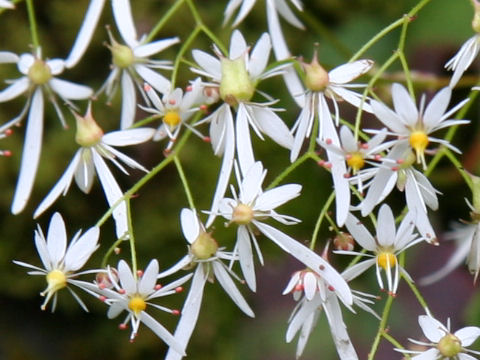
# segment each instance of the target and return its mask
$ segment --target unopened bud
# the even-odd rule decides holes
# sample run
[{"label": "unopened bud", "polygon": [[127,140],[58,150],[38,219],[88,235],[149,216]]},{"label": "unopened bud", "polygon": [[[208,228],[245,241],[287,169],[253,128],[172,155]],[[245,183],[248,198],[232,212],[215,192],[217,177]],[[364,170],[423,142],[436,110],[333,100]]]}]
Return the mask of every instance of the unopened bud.
[{"label": "unopened bud", "polygon": [[82,117],[75,112],[74,115],[76,120],[77,128],[75,139],[78,144],[83,147],[90,147],[96,145],[101,139],[103,135],[103,132],[94,119],[91,112],[91,104],[89,104],[86,115]]},{"label": "unopened bud", "polygon": [[349,233],[341,232],[334,238],[333,243],[336,250],[352,251],[354,248],[355,240]]},{"label": "unopened bud", "polygon": [[210,233],[202,232],[193,243],[191,246],[191,251],[196,258],[204,260],[210,258],[216,254],[218,247],[216,240],[212,237]]},{"label": "unopened bud", "polygon": [[236,105],[240,102],[249,101],[254,94],[255,89],[255,85],[251,80],[247,70],[244,57],[241,56],[234,60],[229,59],[225,57],[221,58],[221,71],[222,77],[219,90],[220,92],[220,97],[227,103],[232,106]]},{"label": "unopened bud", "polygon": [[317,57],[317,51],[315,50],[314,56],[310,64],[302,63],[305,73],[305,86],[312,91],[321,92],[325,90],[329,83],[329,78],[328,73],[319,63]]}]

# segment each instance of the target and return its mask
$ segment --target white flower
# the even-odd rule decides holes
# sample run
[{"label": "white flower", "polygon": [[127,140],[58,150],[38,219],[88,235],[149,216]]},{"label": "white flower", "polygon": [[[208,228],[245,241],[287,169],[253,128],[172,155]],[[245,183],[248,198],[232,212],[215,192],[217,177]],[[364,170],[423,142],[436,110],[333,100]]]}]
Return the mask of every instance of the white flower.
[{"label": "white flower", "polygon": [[399,190],[405,192],[406,202],[408,208],[414,215],[414,222],[422,236],[430,243],[437,244],[436,234],[428,218],[427,210],[427,206],[433,210],[438,208],[437,190],[432,185],[426,176],[414,168],[415,156],[409,146],[406,142],[398,142],[391,150],[386,157],[382,158],[383,164],[377,167],[376,171],[370,173],[374,177],[367,186],[369,186],[368,193],[358,207],[361,211],[362,216],[368,215],[377,204],[381,203],[396,185]]},{"label": "white flower", "polygon": [[112,319],[118,316],[121,312],[126,311],[127,316],[122,324],[121,328],[125,328],[127,323],[130,322],[132,327],[130,341],[134,340],[138,333],[140,322],[148,327],[161,339],[170,347],[179,353],[184,354],[184,347],[174,338],[170,332],[147,312],[147,308],[154,308],[177,315],[181,312],[177,310],[173,310],[151,302],[151,300],[177,293],[184,289],[180,286],[189,279],[192,275],[187,275],[167,285],[156,284],[159,271],[158,261],[154,258],[148,265],[140,278],[134,274],[128,265],[124,260],[120,260],[118,264],[118,270],[113,276],[112,269],[109,269],[109,274],[110,280],[113,285],[113,289],[106,288],[91,284],[90,289],[103,296],[102,300],[109,306],[107,317]]},{"label": "white flower", "polygon": [[199,108],[193,106],[197,106],[202,97],[202,88],[200,78],[198,78],[189,86],[187,91],[183,93],[182,89],[178,88],[164,95],[161,100],[153,88],[149,85],[145,84],[144,89],[150,100],[152,102],[153,108],[140,106],[146,111],[162,118],[162,123],[154,135],[153,140],[158,141],[163,139],[168,136],[170,140],[166,150],[170,150],[179,134],[182,124],[186,124],[188,120]]},{"label": "white flower", "polygon": [[[189,243],[189,254],[184,257],[176,264],[171,268],[160,274],[159,276],[166,276],[193,264],[196,266],[191,285],[190,290],[182,310],[182,316],[178,324],[174,335],[177,341],[185,347],[188,343],[197,322],[203,297],[204,288],[207,281],[213,282],[216,279],[237,306],[248,316],[254,317],[254,313],[240,292],[231,278],[232,272],[223,262],[223,260],[235,260],[236,258],[233,254],[226,252],[219,248],[217,243],[210,233],[207,233],[205,227],[199,220],[195,211],[188,209],[182,209],[181,214],[181,222],[183,234]],[[170,349],[165,360],[181,359],[182,355],[174,350]]]},{"label": "white flower", "polygon": [[405,354],[414,355],[411,359],[422,360],[435,360],[439,359],[466,360],[474,360],[477,358],[468,354],[480,355],[480,352],[475,351],[465,348],[472,344],[480,335],[480,328],[475,326],[469,326],[458,330],[452,334],[450,328],[450,318],[447,322],[447,326],[445,326],[429,314],[417,317],[419,324],[425,336],[430,342],[426,342],[409,339],[414,344],[431,347],[427,351],[422,351],[399,349],[394,349]]},{"label": "white flower", "polygon": [[52,312],[55,310],[57,302],[57,292],[66,287],[86,312],[87,310],[85,305],[79,297],[68,285],[74,285],[88,291],[83,282],[75,279],[79,275],[98,271],[97,270],[78,272],[84,265],[92,254],[98,247],[99,228],[95,227],[89,228],[82,236],[81,231],[77,231],[67,248],[67,236],[64,222],[60,213],[54,213],[50,222],[46,239],[40,227],[35,231],[35,241],[36,247],[44,268],[42,268],[19,261],[13,261],[17,264],[32,269],[29,273],[31,275],[41,275],[46,277],[47,288],[40,294],[46,298],[40,309],[45,310],[49,301],[53,298]]},{"label": "white flower", "polygon": [[451,88],[455,87],[462,75],[470,66],[480,51],[480,2],[477,0],[471,0],[473,6],[475,11],[472,23],[472,27],[476,34],[466,41],[459,50],[445,65],[445,69],[455,71],[450,81],[450,86]]},{"label": "white flower", "polygon": [[0,103],[13,99],[28,92],[28,99],[26,105],[19,115],[4,126],[8,127],[19,123],[28,114],[24,147],[16,189],[12,203],[11,210],[13,214],[18,214],[23,210],[30,196],[38,167],[42,143],[45,95],[51,101],[64,127],[67,127],[64,117],[55,97],[55,93],[61,98],[62,102],[74,107],[70,100],[86,99],[94,93],[87,87],[54,77],[64,72],[65,64],[64,60],[60,59],[42,60],[41,51],[39,47],[35,54],[23,54],[19,56],[10,52],[0,52],[0,63],[16,63],[19,70],[24,76],[12,81],[10,85],[0,92]]},{"label": "white flower", "polygon": [[138,39],[132,16],[130,4],[129,0],[112,0],[113,15],[119,31],[126,45],[122,45],[115,41],[109,32],[111,43],[109,47],[112,53],[113,68],[104,85],[100,91],[105,90],[109,100],[112,98],[117,87],[118,80],[120,79],[122,90],[122,105],[121,126],[122,130],[129,127],[133,124],[137,102],[136,99],[135,82],[144,99],[148,101],[148,97],[143,92],[143,82],[146,82],[162,94],[169,92],[171,86],[170,81],[160,74],[152,69],[171,69],[170,62],[166,61],[154,60],[148,58],[179,42],[177,37],[154,41],[146,44],[146,35]]},{"label": "white flower", "polygon": [[344,271],[343,276],[350,280],[360,275],[375,264],[378,284],[382,290],[385,289],[381,274],[382,270],[385,271],[387,280],[387,288],[390,295],[395,295],[398,286],[400,272],[405,276],[410,279],[410,277],[403,267],[400,266],[397,255],[412,246],[423,240],[413,232],[414,228],[413,217],[411,212],[407,213],[396,231],[395,221],[393,214],[389,206],[385,204],[380,207],[378,215],[376,232],[377,236],[373,237],[360,221],[350,213],[345,225],[350,233],[358,244],[364,249],[374,253],[373,255],[351,251],[334,251],[339,254],[358,255],[372,258],[356,264]]},{"label": "white flower", "polygon": [[[205,84],[210,87],[216,87],[224,103],[212,114],[198,123],[210,122],[210,137],[214,153],[224,157],[216,190],[212,203],[211,212],[212,216],[207,220],[207,227],[212,223],[218,208],[218,202],[224,196],[231,172],[235,150],[235,145],[240,168],[243,174],[255,162],[250,137],[249,125],[262,140],[262,133],[266,134],[281,146],[289,149],[294,141],[287,127],[271,107],[274,101],[270,101],[266,103],[255,103],[250,101],[256,90],[257,83],[261,80],[280,74],[280,68],[275,68],[265,72],[271,48],[270,36],[264,32],[251,52],[243,36],[237,29],[232,34],[228,57],[223,56],[218,48],[213,47],[219,59],[199,50],[193,50],[192,54],[200,69],[191,68],[195,73],[211,78],[213,82]],[[232,106],[236,111],[235,131],[233,123]]]},{"label": "white flower", "polygon": [[[262,221],[270,217],[284,224],[292,224],[297,223],[298,219],[285,215],[278,214],[274,209],[279,206],[296,197],[300,194],[301,186],[297,184],[287,184],[263,192],[262,185],[266,173],[261,162],[256,162],[243,177],[240,183],[238,197],[234,192],[234,199],[224,198],[220,204],[219,213],[231,223],[238,224],[237,240],[234,251],[238,255],[241,268],[248,286],[255,292],[256,286],[253,258],[252,243],[262,265],[263,259],[255,234],[256,229],[279,246],[283,250],[293,256],[321,276],[331,287],[344,303],[348,305],[352,303],[352,295],[347,284],[334,268],[318,255],[297,241]],[[236,178],[241,178],[238,170]]]},{"label": "white flower", "polygon": [[448,118],[464,105],[468,100],[467,98],[446,113],[450,100],[452,91],[450,87],[445,87],[436,94],[425,108],[425,96],[422,96],[420,103],[420,108],[418,109],[408,92],[401,84],[393,84],[392,89],[392,98],[395,111],[390,110],[387,106],[375,100],[371,100],[371,106],[376,117],[386,126],[391,130],[389,134],[399,138],[394,143],[407,143],[416,152],[417,163],[421,164],[426,170],[425,152],[428,146],[431,142],[435,142],[445,146],[456,152],[461,153],[458,149],[445,140],[431,137],[430,134],[440,129],[456,125],[469,123],[469,120],[457,120]]},{"label": "white flower", "polygon": [[134,160],[115,149],[115,147],[139,144],[148,141],[153,135],[156,130],[149,128],[139,128],[116,131],[105,134],[95,121],[91,112],[91,104],[89,104],[86,115],[82,117],[74,112],[77,123],[76,141],[81,147],[76,153],[62,176],[40,204],[34,214],[35,218],[39,216],[55,202],[60,195],[66,195],[74,177],[79,188],[85,193],[89,193],[93,184],[94,175],[97,175],[103,188],[109,206],[114,206],[113,215],[116,225],[117,238],[125,237],[128,228],[126,201],[116,204],[123,194],[113,175],[105,162],[104,158],[110,160],[124,173],[128,174],[121,162],[132,168],[148,172],[145,168]]}]

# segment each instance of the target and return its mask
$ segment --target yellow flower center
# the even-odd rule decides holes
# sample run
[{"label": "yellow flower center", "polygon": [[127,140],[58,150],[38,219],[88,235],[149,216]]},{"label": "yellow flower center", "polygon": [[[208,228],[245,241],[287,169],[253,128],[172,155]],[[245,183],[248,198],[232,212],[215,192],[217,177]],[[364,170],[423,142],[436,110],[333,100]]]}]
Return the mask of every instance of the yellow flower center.
[{"label": "yellow flower center", "polygon": [[67,278],[64,272],[60,270],[56,269],[51,271],[46,275],[46,278],[48,285],[47,291],[50,293],[53,293],[65,287],[67,283]]},{"label": "yellow flower center", "polygon": [[409,142],[412,147],[416,152],[417,158],[417,162],[420,163],[420,162],[424,163],[424,152],[429,143],[429,140],[427,135],[424,131],[420,130],[416,130],[410,133]]},{"label": "yellow flower center", "polygon": [[249,223],[254,217],[253,209],[249,206],[245,204],[240,204],[235,207],[235,208],[233,212],[232,221],[240,225],[245,225]]},{"label": "yellow flower center", "polygon": [[175,128],[181,121],[180,115],[179,115],[177,111],[169,111],[164,115],[163,122],[166,124],[171,128]]},{"label": "yellow flower center", "polygon": [[39,59],[38,59],[34,61],[34,63],[30,67],[28,71],[28,76],[30,80],[31,81],[36,85],[42,85],[48,82],[52,77],[51,70],[49,66],[43,61]]},{"label": "yellow flower center", "polygon": [[140,312],[145,310],[147,305],[144,299],[141,297],[137,295],[133,297],[132,297],[129,302],[128,305],[129,309],[133,311],[136,314],[134,315],[138,315]]},{"label": "yellow flower center", "polygon": [[348,166],[352,169],[354,173],[363,168],[365,164],[365,161],[361,153],[357,152],[349,154],[348,154],[346,158]]},{"label": "yellow flower center", "polygon": [[393,253],[386,251],[382,252],[377,255],[377,264],[385,270],[395,267],[397,262],[396,257]]},{"label": "yellow flower center", "polygon": [[437,345],[437,348],[441,354],[445,357],[449,358],[453,358],[454,357],[461,352],[462,348],[460,339],[454,335],[452,334],[447,334],[441,338]]}]

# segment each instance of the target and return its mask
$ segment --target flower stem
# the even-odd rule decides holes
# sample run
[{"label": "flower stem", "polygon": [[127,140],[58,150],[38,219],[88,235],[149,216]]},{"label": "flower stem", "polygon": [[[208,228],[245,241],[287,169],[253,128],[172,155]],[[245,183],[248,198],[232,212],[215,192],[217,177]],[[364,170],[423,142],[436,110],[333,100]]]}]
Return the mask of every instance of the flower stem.
[{"label": "flower stem", "polygon": [[150,32],[147,37],[145,43],[150,43],[153,39],[160,31],[167,22],[176,12],[183,4],[186,0],[177,0],[160,19],[154,27]]},{"label": "flower stem", "polygon": [[33,4],[33,0],[26,0],[28,16],[29,21],[29,25],[31,33],[32,42],[34,50],[34,53],[37,53],[37,49],[39,48],[39,42],[38,38],[37,25],[36,21],[34,8]]},{"label": "flower stem", "polygon": [[184,187],[184,191],[191,209],[195,209],[195,207],[193,199],[188,183],[187,179],[185,175],[180,161],[177,155],[173,155],[173,159],[183,186]]},{"label": "flower stem", "polygon": [[388,296],[382,315],[382,318],[380,322],[379,328],[376,335],[368,356],[368,360],[373,360],[378,349],[381,339],[385,332],[387,323],[393,302],[394,298],[393,296]]}]

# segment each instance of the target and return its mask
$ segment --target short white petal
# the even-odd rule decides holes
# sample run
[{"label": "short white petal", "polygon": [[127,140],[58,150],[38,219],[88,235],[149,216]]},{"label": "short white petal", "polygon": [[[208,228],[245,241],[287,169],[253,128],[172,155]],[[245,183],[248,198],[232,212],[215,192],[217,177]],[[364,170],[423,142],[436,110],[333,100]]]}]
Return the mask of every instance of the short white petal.
[{"label": "short white petal", "polygon": [[205,52],[198,50],[193,50],[192,55],[197,64],[205,71],[211,75],[215,80],[220,80],[222,76],[221,73],[221,65],[219,60],[211,55]]},{"label": "short white petal", "polygon": [[425,315],[421,315],[418,319],[419,324],[424,334],[428,339],[434,343],[438,343],[443,336],[444,336],[446,332],[446,328],[437,320],[429,316]]},{"label": "short white petal", "polygon": [[14,53],[6,51],[0,51],[0,63],[16,63],[20,60],[19,56]]},{"label": "short white petal", "polygon": [[292,148],[294,141],[293,137],[291,133],[288,128],[279,116],[273,111],[265,107],[255,106],[253,109],[254,116],[260,129],[271,138],[278,144],[288,149]]},{"label": "short white petal", "polygon": [[246,53],[247,49],[247,45],[245,40],[243,36],[240,31],[236,29],[236,30],[233,31],[230,42],[229,57],[229,58],[233,60],[238,58],[242,56]]},{"label": "short white petal", "polygon": [[409,125],[414,125],[417,121],[419,117],[418,111],[416,106],[410,95],[403,85],[396,83],[392,85],[392,97],[395,110],[398,115]]},{"label": "short white petal", "polygon": [[122,260],[120,260],[117,267],[118,275],[121,285],[122,289],[124,289],[127,294],[135,294],[137,290],[137,282],[134,277],[132,273],[132,271],[126,261]]},{"label": "short white petal", "polygon": [[251,53],[249,62],[248,66],[248,70],[252,78],[256,78],[262,74],[265,69],[267,65],[271,49],[271,42],[270,37],[267,33],[263,33]]},{"label": "short white petal", "polygon": [[15,81],[9,86],[0,92],[0,102],[5,102],[15,98],[27,91],[28,88],[30,84],[28,77],[22,77]]},{"label": "short white petal", "polygon": [[376,247],[376,243],[374,238],[361,222],[353,215],[349,214],[346,221],[345,225],[350,233],[354,238],[357,243],[365,249],[369,251],[375,251]]},{"label": "short white petal", "polygon": [[150,262],[147,267],[144,271],[142,276],[138,283],[138,292],[141,294],[147,294],[153,291],[156,284],[157,277],[159,272],[159,265],[157,260],[153,258]]},{"label": "short white petal", "polygon": [[135,129],[130,129],[114,131],[106,134],[102,137],[102,142],[103,142],[111,146],[124,146],[140,144],[150,140],[155,132],[155,129],[151,128],[133,128]]},{"label": "short white petal", "polygon": [[374,63],[374,62],[370,60],[365,59],[363,60],[358,60],[352,63],[348,63],[337,67],[332,70],[328,73],[330,82],[337,84],[344,84],[349,82],[364,74],[370,70]]},{"label": "short white petal", "polygon": [[427,130],[435,128],[441,121],[443,116],[446,111],[450,101],[452,89],[447,86],[438,92],[434,97],[429,103],[425,110],[423,116],[423,120]]},{"label": "short white petal", "polygon": [[11,207],[11,212],[16,215],[23,210],[30,196],[33,186],[40,158],[43,133],[44,99],[41,89],[37,89],[34,93],[28,117],[27,124],[26,134],[19,175],[15,192]]},{"label": "short white petal", "polygon": [[18,60],[17,66],[19,70],[22,74],[27,75],[30,68],[30,66],[32,66],[36,59],[35,58],[32,54],[28,53],[25,53],[20,55],[19,62]]},{"label": "short white petal", "polygon": [[162,75],[152,70],[146,66],[142,65],[136,65],[135,68],[138,73],[144,80],[144,81],[148,83],[159,92],[163,94],[170,92],[171,85],[170,81]]},{"label": "short white petal", "polygon": [[50,221],[48,230],[47,235],[47,246],[50,257],[52,263],[58,266],[64,258],[66,249],[67,237],[64,220],[60,214],[57,212],[53,214],[53,215]]},{"label": "short white petal", "polygon": [[86,99],[93,95],[93,90],[89,87],[82,85],[76,84],[69,81],[64,80],[56,78],[52,78],[49,82],[49,84],[53,90],[60,95],[63,99],[77,100]]},{"label": "short white petal", "polygon": [[255,210],[268,211],[273,209],[300,195],[300,192],[303,186],[296,184],[287,184],[272,189],[265,192],[260,195],[256,201]]},{"label": "short white petal", "polygon": [[197,239],[200,233],[200,225],[196,213],[190,209],[184,208],[181,212],[180,216],[181,220],[181,225],[183,234],[187,241],[191,244]]},{"label": "short white petal", "polygon": [[256,291],[256,279],[252,248],[249,234],[247,228],[244,226],[239,226],[237,230],[237,240],[236,247],[238,248],[239,260],[242,271],[246,282],[250,289],[254,292]]},{"label": "short white petal", "polygon": [[180,40],[177,36],[172,38],[164,39],[156,41],[136,47],[133,52],[136,57],[148,57],[157,53],[179,42]]},{"label": "short white petal", "polygon": [[475,342],[476,340],[480,335],[480,328],[475,326],[468,326],[470,327],[465,327],[455,332],[454,335],[458,337],[461,342],[462,347],[469,346]]},{"label": "short white petal", "polygon": [[89,258],[98,247],[98,240],[100,232],[99,228],[95,226],[87,230],[76,242],[71,244],[68,248],[65,257],[65,268],[71,271],[75,271],[83,267]]},{"label": "short white petal", "polygon": [[51,270],[53,265],[51,259],[45,238],[40,228],[36,231],[35,232],[34,239],[37,251],[39,255],[43,265],[46,270]]},{"label": "short white petal", "polygon": [[405,134],[407,130],[406,129],[403,120],[399,118],[399,116],[385,105],[373,99],[370,103],[373,112],[380,121],[387,127],[396,133],[401,134]]},{"label": "short white petal", "polygon": [[377,234],[377,239],[380,245],[388,248],[394,244],[395,238],[394,233],[395,235],[395,220],[391,208],[387,204],[383,204],[380,208],[378,215]]}]

